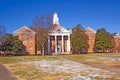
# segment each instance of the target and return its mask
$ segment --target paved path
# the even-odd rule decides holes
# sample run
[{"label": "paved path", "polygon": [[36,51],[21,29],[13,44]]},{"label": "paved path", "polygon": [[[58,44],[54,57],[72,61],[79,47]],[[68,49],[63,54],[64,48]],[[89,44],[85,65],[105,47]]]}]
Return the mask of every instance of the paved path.
[{"label": "paved path", "polygon": [[17,80],[7,68],[1,63],[0,64],[0,80]]}]

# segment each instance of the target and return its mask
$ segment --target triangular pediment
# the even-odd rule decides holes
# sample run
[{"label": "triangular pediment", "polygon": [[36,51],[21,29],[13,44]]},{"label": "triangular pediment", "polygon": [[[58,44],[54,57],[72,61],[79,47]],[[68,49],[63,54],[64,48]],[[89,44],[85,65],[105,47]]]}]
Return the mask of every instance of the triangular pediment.
[{"label": "triangular pediment", "polygon": [[29,28],[25,26],[23,26],[23,27],[15,31],[14,34],[19,33],[31,33],[35,34],[36,32]]},{"label": "triangular pediment", "polygon": [[51,28],[50,33],[71,33],[71,30],[69,30],[59,25],[55,25]]},{"label": "triangular pediment", "polygon": [[53,18],[53,25],[49,32],[49,35],[54,35],[67,34],[72,34],[72,30],[71,29],[69,30],[63,27],[59,24],[59,19],[57,13],[55,11]]},{"label": "triangular pediment", "polygon": [[85,29],[86,33],[96,33],[96,31],[89,27],[88,27]]}]

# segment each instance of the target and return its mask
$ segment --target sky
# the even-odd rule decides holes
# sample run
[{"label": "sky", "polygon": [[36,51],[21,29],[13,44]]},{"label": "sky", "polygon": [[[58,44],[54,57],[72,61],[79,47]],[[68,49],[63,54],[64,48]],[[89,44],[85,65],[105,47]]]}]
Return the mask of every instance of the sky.
[{"label": "sky", "polygon": [[76,26],[78,24],[80,24],[85,28],[89,27],[95,30],[102,28],[104,28],[109,32],[111,33],[118,32],[120,33],[120,0],[0,0],[0,25],[5,26],[7,34],[8,33],[14,34],[13,33],[14,31],[22,27],[23,26],[30,26],[34,23],[32,22],[35,18],[35,16],[40,16],[44,14],[51,14],[53,15],[55,11],[57,12],[59,19],[60,25],[66,28],[72,28]]}]

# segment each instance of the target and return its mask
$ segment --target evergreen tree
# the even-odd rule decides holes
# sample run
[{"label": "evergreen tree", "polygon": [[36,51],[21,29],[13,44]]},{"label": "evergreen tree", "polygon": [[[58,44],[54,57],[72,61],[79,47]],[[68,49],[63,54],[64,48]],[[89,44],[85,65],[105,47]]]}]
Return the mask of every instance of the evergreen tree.
[{"label": "evergreen tree", "polygon": [[103,52],[107,51],[113,47],[112,42],[111,36],[109,32],[108,32],[103,28],[99,29],[98,29],[96,34],[95,45],[94,46],[96,50],[101,50],[99,51]]},{"label": "evergreen tree", "polygon": [[22,50],[23,46],[22,43],[18,38],[18,36],[14,36],[14,38],[12,44],[12,51],[16,52],[16,53],[21,50]]},{"label": "evergreen tree", "polygon": [[73,34],[72,32],[71,38],[72,50],[74,47],[74,50],[78,50],[80,54],[82,50],[83,51],[86,51],[89,47],[88,41],[88,37],[85,33],[85,31],[81,25],[80,24],[76,26],[72,29]]},{"label": "evergreen tree", "polygon": [[4,38],[3,36],[3,41],[1,46],[0,47],[3,52],[4,50],[5,56],[7,54],[11,54],[12,52],[16,52],[20,50],[22,50],[23,45],[22,44],[22,43],[18,38],[17,36],[13,36],[12,34],[7,34],[9,33],[5,34]]},{"label": "evergreen tree", "polygon": [[7,33],[7,35],[6,33],[3,39],[2,46],[2,51],[6,52],[10,54],[12,50],[12,45],[13,39],[13,35]]}]

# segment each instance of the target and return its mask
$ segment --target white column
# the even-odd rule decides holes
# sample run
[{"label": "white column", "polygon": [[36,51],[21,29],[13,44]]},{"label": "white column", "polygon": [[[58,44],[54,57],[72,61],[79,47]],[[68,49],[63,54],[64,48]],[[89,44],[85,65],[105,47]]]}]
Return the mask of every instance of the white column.
[{"label": "white column", "polygon": [[64,53],[64,36],[62,34],[62,53]]},{"label": "white column", "polygon": [[55,34],[55,53],[57,53],[57,36]]},{"label": "white column", "polygon": [[68,35],[68,41],[67,46],[67,50],[69,53],[71,49],[70,44],[70,35]]},{"label": "white column", "polygon": [[50,53],[50,36],[48,36],[48,53]]}]

